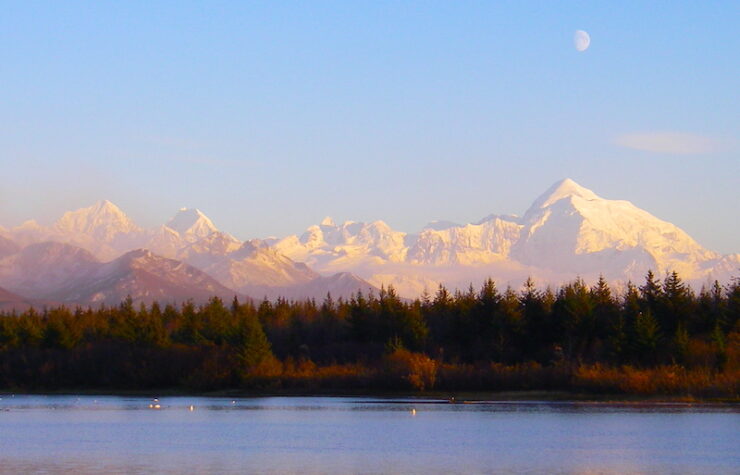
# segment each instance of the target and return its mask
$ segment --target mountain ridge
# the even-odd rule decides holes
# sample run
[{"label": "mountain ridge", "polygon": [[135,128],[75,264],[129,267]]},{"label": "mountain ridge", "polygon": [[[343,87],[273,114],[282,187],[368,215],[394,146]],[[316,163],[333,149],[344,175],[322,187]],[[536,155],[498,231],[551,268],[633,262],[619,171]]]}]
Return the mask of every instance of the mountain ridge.
[{"label": "mountain ridge", "polygon": [[[46,241],[65,243],[85,249],[102,262],[110,262],[136,249],[145,248],[162,257],[186,263],[214,278],[224,287],[242,292],[251,290],[305,288],[322,284],[328,291],[328,277],[343,273],[351,273],[359,291],[364,286],[396,285],[400,295],[418,297],[419,290],[440,284],[463,287],[489,276],[515,286],[530,275],[547,284],[556,284],[578,275],[589,280],[601,275],[616,281],[639,280],[649,268],[660,274],[676,269],[686,280],[699,283],[712,279],[726,280],[736,275],[740,264],[740,254],[721,255],[703,247],[681,229],[624,200],[609,200],[567,178],[555,183],[535,199],[522,217],[511,215],[489,215],[474,223],[460,224],[449,221],[434,221],[416,233],[396,231],[383,221],[336,223],[328,217],[299,234],[276,238],[241,241],[218,229],[210,218],[196,208],[182,208],[166,223],[154,229],[142,229],[113,203],[103,200],[89,207],[66,213],[50,227],[43,227],[32,221],[11,229],[4,229],[0,238],[0,277],[13,256],[23,252],[26,247]],[[10,291],[17,287],[17,282],[11,281]]]}]

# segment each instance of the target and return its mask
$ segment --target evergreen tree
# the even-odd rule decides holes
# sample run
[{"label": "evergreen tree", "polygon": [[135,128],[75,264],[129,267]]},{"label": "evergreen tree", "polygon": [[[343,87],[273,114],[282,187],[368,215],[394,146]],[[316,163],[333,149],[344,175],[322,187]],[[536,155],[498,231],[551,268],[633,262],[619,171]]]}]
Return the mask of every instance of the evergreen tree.
[{"label": "evergreen tree", "polygon": [[271,347],[263,328],[258,318],[254,315],[245,315],[241,313],[237,316],[238,322],[236,336],[237,336],[235,345],[236,355],[244,374],[246,374],[267,358],[272,356]]},{"label": "evergreen tree", "polygon": [[636,361],[644,365],[656,364],[657,359],[657,354],[660,341],[660,328],[657,320],[653,317],[652,313],[649,309],[644,312],[639,313],[635,321],[635,339],[634,344]]},{"label": "evergreen tree", "polygon": [[594,304],[589,291],[582,279],[577,280],[562,287],[555,304],[555,312],[565,331],[564,348],[566,356],[572,359],[579,360],[587,356],[596,335],[596,323],[594,313]]},{"label": "evergreen tree", "polygon": [[[611,290],[603,276],[600,276],[596,285],[590,289],[591,297],[594,306],[593,311],[594,315],[595,335],[600,341],[605,341],[610,340],[611,345],[618,341],[610,337],[612,331],[624,332],[624,320],[620,321],[620,310],[618,302],[612,295]],[[626,338],[626,334],[617,336],[619,338]],[[613,348],[611,353],[615,354]]]},{"label": "evergreen tree", "polygon": [[676,271],[674,271],[665,278],[663,285],[663,292],[659,299],[660,305],[660,317],[659,321],[665,332],[675,332],[678,326],[686,326],[691,324],[692,328],[698,326],[696,322],[690,321],[690,317],[693,313],[693,305],[694,297],[690,289],[683,282]]},{"label": "evergreen tree", "polygon": [[646,274],[645,284],[639,288],[640,292],[641,308],[644,311],[649,310],[653,317],[658,311],[659,302],[662,296],[662,289],[659,280],[655,278],[655,276],[651,269]]},{"label": "evergreen tree", "polygon": [[544,294],[536,288],[534,281],[529,277],[525,283],[519,301],[522,312],[523,326],[522,333],[528,337],[521,341],[526,357],[545,363],[551,358],[549,347],[555,343],[561,341],[563,330],[561,322],[557,321],[557,317],[553,318],[552,313]]}]

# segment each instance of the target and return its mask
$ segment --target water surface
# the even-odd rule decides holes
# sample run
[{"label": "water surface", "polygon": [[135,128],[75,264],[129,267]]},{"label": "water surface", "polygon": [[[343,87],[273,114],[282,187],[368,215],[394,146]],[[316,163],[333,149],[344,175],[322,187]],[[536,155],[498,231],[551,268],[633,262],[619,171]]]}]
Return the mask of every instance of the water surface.
[{"label": "water surface", "polygon": [[419,473],[740,473],[740,410],[736,407],[665,404],[617,405],[587,403],[511,402],[456,404],[430,400],[391,400],[349,397],[337,398],[264,398],[230,399],[186,397],[145,398],[141,397],[49,396],[2,395],[0,402],[0,473],[301,473]]}]

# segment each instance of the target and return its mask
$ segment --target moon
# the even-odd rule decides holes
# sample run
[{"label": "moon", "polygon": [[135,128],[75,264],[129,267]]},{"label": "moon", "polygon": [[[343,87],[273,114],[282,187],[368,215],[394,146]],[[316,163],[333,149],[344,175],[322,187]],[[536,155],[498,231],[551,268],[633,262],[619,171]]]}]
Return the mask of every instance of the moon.
[{"label": "moon", "polygon": [[575,47],[579,52],[583,52],[589,48],[590,44],[590,38],[589,34],[585,31],[581,30],[577,30],[574,35],[574,43]]}]

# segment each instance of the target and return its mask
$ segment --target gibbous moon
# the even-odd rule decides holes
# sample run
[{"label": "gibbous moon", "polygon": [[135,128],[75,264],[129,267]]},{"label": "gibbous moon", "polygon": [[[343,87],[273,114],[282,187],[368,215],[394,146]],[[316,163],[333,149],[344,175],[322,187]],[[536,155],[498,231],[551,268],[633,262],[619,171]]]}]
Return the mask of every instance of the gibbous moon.
[{"label": "gibbous moon", "polygon": [[589,34],[585,31],[581,30],[577,30],[574,35],[574,44],[576,49],[580,52],[587,50],[590,44],[590,38]]}]

